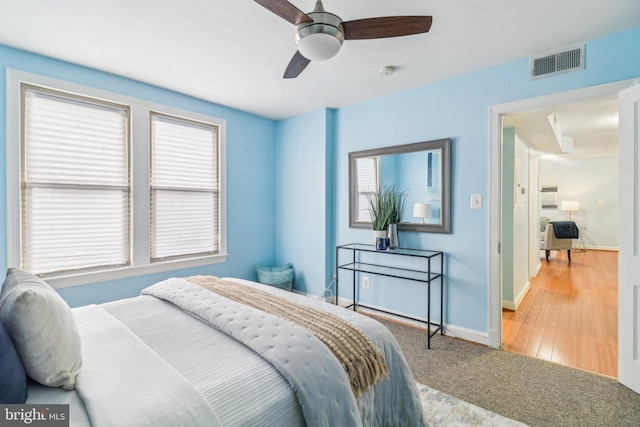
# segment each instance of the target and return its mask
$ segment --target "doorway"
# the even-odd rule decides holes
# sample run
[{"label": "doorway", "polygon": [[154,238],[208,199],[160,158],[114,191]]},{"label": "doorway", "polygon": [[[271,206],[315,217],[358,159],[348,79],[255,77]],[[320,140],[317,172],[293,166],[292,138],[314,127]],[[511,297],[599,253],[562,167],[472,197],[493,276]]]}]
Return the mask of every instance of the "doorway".
[{"label": "doorway", "polygon": [[614,96],[620,91],[633,85],[633,81],[620,82],[530,99],[492,107],[490,113],[490,153],[489,236],[490,243],[489,294],[489,325],[488,342],[490,346],[497,348],[502,347],[502,271],[503,263],[513,262],[504,258],[501,249],[503,243],[502,238],[502,170],[503,166],[501,162],[502,138],[502,119],[504,115],[544,108],[553,108],[574,103],[581,103],[608,96]]},{"label": "doorway", "polygon": [[[503,296],[502,343],[505,350],[611,377],[617,377],[617,325],[618,171],[618,99],[616,93],[595,99],[503,115],[502,169],[503,195],[503,250],[514,255],[503,261]],[[540,246],[552,229],[546,226],[549,221],[572,221],[579,229],[580,239],[562,241],[563,250],[541,251]],[[505,242],[507,236],[512,236],[512,242]]]}]

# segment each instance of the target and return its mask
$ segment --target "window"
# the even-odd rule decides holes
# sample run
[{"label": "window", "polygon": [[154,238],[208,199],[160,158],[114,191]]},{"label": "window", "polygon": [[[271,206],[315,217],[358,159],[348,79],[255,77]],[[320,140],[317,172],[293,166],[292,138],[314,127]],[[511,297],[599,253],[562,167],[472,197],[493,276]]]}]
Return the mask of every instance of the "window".
[{"label": "window", "polygon": [[23,120],[22,145],[23,159],[22,188],[22,268],[37,274],[45,274],[63,271],[129,264],[129,215],[130,197],[128,155],[128,129],[129,111],[127,107],[54,92],[23,84],[22,91]]},{"label": "window", "polygon": [[218,118],[13,70],[7,70],[7,259],[9,267],[19,267],[43,276],[53,287],[64,287],[218,263],[226,261],[226,193],[225,176],[226,122]]},{"label": "window", "polygon": [[378,172],[377,157],[369,157],[365,158],[358,158],[356,162],[357,168],[357,221],[371,222],[371,214],[369,208],[369,198],[378,190]]},{"label": "window", "polygon": [[218,249],[218,190],[217,155],[218,126],[186,120],[152,112],[151,119],[152,156],[151,179],[151,259],[156,260],[173,257],[206,253],[216,253]]}]

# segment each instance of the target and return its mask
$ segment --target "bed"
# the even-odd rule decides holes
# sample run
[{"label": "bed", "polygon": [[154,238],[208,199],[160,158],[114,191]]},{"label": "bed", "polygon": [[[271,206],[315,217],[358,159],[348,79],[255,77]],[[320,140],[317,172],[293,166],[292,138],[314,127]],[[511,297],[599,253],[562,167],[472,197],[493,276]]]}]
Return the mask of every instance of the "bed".
[{"label": "bed", "polygon": [[20,270],[10,269],[0,294],[0,319],[13,339],[18,355],[28,375],[28,404],[69,404],[70,426],[205,426],[420,426],[425,424],[417,388],[397,343],[389,331],[377,321],[349,310],[304,296],[246,280],[205,276],[164,280],[143,290],[140,296],[108,303],[70,309],[53,289],[40,279]]}]

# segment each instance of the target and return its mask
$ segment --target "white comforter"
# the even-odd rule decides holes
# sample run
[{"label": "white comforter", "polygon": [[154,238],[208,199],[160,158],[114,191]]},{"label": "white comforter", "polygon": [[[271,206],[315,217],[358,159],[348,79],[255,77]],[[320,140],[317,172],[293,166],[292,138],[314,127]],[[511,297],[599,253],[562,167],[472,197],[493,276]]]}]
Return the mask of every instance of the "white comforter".
[{"label": "white comforter", "polygon": [[94,427],[112,426],[125,427],[152,426],[157,427],[194,426],[222,426],[207,400],[183,376],[154,352],[125,326],[99,306],[91,305],[74,310],[82,339],[83,357],[83,367],[76,381],[76,388],[83,400]]}]

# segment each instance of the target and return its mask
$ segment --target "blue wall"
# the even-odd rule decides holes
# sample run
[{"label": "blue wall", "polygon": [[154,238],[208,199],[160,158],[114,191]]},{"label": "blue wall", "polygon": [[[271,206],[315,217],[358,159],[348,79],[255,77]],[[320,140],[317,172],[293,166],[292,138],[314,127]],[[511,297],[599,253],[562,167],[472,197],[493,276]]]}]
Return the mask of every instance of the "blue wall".
[{"label": "blue wall", "polygon": [[276,232],[277,236],[276,257],[279,264],[291,262],[296,270],[296,278],[295,289],[319,296],[331,280],[333,267],[334,235],[334,197],[333,184],[335,175],[333,171],[334,157],[334,110],[321,110],[277,122],[276,134],[278,143],[276,150]]},{"label": "blue wall", "polygon": [[[6,68],[8,67],[96,88],[225,119],[227,124],[227,232],[229,257],[226,263],[209,266],[137,277],[128,279],[60,289],[60,294],[73,306],[102,302],[137,295],[141,289],[157,281],[176,275],[209,274],[255,279],[255,264],[270,264],[275,262],[275,189],[273,184],[275,179],[275,123],[271,120],[207,102],[150,85],[18,50],[0,46],[0,132],[0,175],[2,182],[0,186],[0,224],[6,224],[6,173],[5,169],[6,107]],[[0,226],[0,271],[6,270],[6,226]]]},{"label": "blue wall", "polygon": [[[446,252],[446,323],[481,333],[487,333],[488,315],[488,235],[489,221],[487,209],[491,201],[487,199],[489,183],[489,110],[491,106],[528,98],[639,77],[640,73],[640,28],[589,42],[586,46],[586,69],[533,81],[529,80],[529,62],[527,58],[412,90],[342,108],[336,111],[335,124],[335,198],[335,239],[337,244],[372,242],[371,230],[348,228],[348,152],[452,137],[452,235],[400,232],[400,245]],[[406,282],[372,277],[371,290],[360,295],[365,301],[424,318],[424,291]],[[289,237],[287,245],[296,251],[305,252],[311,243],[307,233]],[[305,289],[314,294],[321,292],[323,282],[319,276],[313,279],[307,274]],[[483,194],[483,209],[470,210],[470,194]],[[292,181],[300,178],[281,167],[279,174]],[[291,215],[305,216],[306,205],[301,203]],[[302,152],[297,162],[313,161],[312,156]],[[349,296],[345,286],[341,286],[341,296]],[[318,225],[308,224],[308,232]],[[317,159],[318,167],[326,159]]]}]

